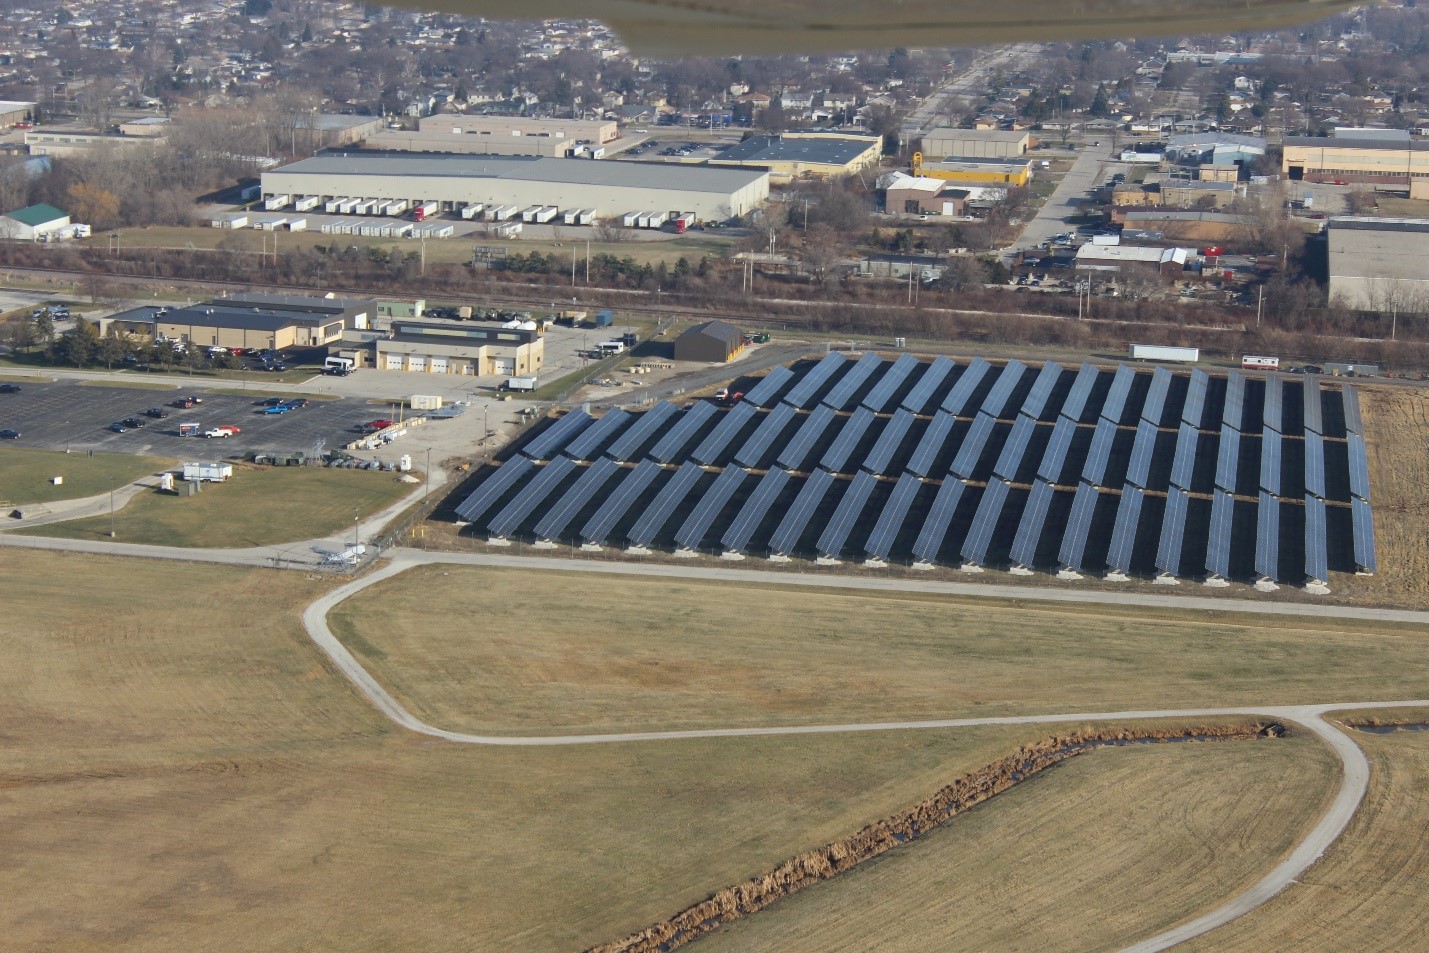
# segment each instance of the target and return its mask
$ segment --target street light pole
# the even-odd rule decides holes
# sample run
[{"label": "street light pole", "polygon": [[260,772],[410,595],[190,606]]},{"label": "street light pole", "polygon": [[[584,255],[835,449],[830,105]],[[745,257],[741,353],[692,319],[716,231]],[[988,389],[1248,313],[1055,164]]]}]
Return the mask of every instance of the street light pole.
[{"label": "street light pole", "polygon": [[360,526],[360,512],[358,508],[354,506],[354,549],[360,544],[359,528]]},{"label": "street light pole", "polygon": [[425,483],[424,496],[429,495],[430,491],[431,457],[432,447],[426,448],[426,460]]},{"label": "street light pole", "polygon": [[114,489],[109,490],[111,526],[110,533],[111,540],[116,537],[115,520]]}]

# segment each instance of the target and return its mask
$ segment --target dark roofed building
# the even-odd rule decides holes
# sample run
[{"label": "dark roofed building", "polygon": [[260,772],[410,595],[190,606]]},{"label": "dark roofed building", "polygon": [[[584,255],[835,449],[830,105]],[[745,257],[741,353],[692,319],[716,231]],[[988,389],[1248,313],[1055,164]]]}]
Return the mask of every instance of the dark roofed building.
[{"label": "dark roofed building", "polygon": [[709,162],[713,166],[723,165],[767,168],[773,178],[827,177],[852,174],[876,167],[880,157],[882,142],[881,137],[819,134],[812,133],[798,134],[791,133],[778,136],[753,136],[731,147]]},{"label": "dark roofed building", "polygon": [[182,308],[142,307],[114,316],[113,321],[132,333],[146,333],[154,338],[187,341],[199,346],[251,349],[267,348],[276,350],[325,346],[341,339],[344,329],[367,327],[374,309],[372,301],[354,301],[311,296],[245,295],[226,298]]},{"label": "dark roofed building", "polygon": [[677,360],[716,363],[726,362],[738,354],[744,347],[744,332],[731,324],[716,319],[692,327],[676,338],[673,357]]}]

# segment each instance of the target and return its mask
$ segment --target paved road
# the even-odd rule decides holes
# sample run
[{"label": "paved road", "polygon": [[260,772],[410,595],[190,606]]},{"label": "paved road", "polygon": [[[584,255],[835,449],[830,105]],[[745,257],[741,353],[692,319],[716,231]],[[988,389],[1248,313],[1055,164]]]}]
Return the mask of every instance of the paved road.
[{"label": "paved road", "polygon": [[1099,171],[1107,156],[1104,148],[1086,148],[1079,153],[1071,168],[1031,221],[1024,227],[1017,240],[1001,253],[1009,259],[1017,249],[1036,247],[1060,233],[1072,229],[1066,221],[1078,213],[1078,203],[1094,185]]}]

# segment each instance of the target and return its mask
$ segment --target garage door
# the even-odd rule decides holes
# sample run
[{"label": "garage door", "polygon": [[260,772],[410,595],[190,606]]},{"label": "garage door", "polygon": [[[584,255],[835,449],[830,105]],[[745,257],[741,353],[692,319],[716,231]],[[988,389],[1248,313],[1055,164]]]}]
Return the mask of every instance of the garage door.
[{"label": "garage door", "polygon": [[427,362],[425,357],[412,355],[408,359],[408,370],[415,372],[424,372],[427,368]]},{"label": "garage door", "polygon": [[446,358],[437,358],[433,357],[430,363],[430,371],[433,373],[439,373],[444,374],[448,373],[448,362]]},{"label": "garage door", "polygon": [[389,354],[385,356],[385,362],[384,369],[389,370],[401,370],[403,365],[403,359],[402,355]]},{"label": "garage door", "polygon": [[511,359],[495,358],[493,362],[494,373],[498,375],[510,375],[515,373],[515,359]]}]

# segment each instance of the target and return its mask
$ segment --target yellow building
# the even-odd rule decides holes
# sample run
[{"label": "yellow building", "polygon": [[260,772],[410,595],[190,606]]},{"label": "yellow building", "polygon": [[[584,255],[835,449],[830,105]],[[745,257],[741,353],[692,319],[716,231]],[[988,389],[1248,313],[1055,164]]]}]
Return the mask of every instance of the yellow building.
[{"label": "yellow building", "polygon": [[772,182],[787,182],[803,178],[824,178],[854,174],[877,168],[881,154],[882,138],[877,136],[834,135],[814,133],[788,133],[778,136],[753,136],[728,149],[718,157],[709,161],[708,165],[767,168]]},{"label": "yellow building", "polygon": [[1027,186],[1033,178],[1033,160],[1016,158],[980,158],[974,159],[950,158],[934,162],[924,162],[921,152],[913,154],[912,172],[916,176],[941,179],[962,184],[992,186]]},{"label": "yellow building", "polygon": [[1392,184],[1404,185],[1406,181],[1429,177],[1429,141],[1411,140],[1406,133],[1396,137],[1346,134],[1334,137],[1287,137],[1283,144],[1282,173],[1291,180]]}]

